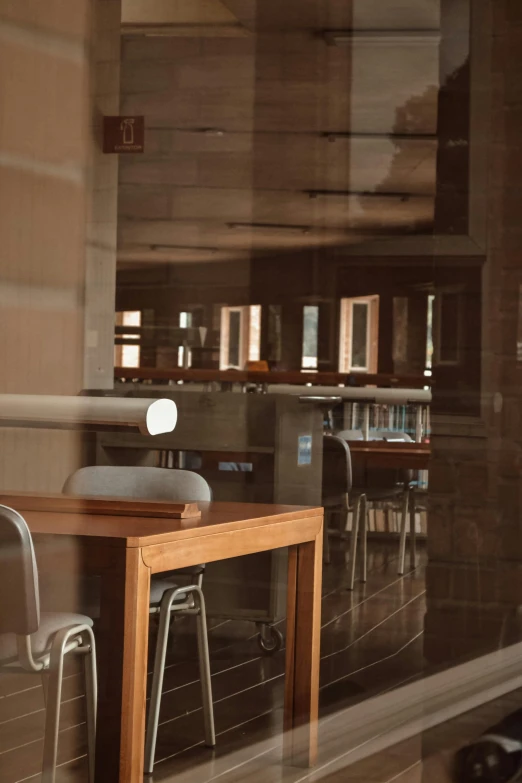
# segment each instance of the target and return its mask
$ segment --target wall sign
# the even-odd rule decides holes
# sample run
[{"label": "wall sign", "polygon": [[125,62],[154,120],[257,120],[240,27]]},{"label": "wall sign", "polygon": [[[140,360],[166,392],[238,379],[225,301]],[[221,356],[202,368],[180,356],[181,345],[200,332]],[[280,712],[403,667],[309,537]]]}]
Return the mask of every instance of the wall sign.
[{"label": "wall sign", "polygon": [[298,465],[301,466],[307,465],[311,465],[312,461],[312,435],[303,435],[298,437]]},{"label": "wall sign", "polygon": [[144,153],[144,144],[145,128],[143,116],[105,116],[103,124],[103,152],[107,154],[136,153]]}]

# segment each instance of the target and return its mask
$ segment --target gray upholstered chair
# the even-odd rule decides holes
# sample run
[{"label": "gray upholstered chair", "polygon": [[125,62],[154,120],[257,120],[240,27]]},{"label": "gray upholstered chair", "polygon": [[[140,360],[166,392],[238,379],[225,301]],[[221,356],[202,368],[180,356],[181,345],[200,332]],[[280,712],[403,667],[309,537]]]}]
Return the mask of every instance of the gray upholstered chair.
[{"label": "gray upholstered chair", "polygon": [[330,561],[329,548],[329,532],[331,516],[335,513],[340,515],[340,521],[341,533],[348,533],[349,512],[353,512],[349,560],[349,589],[354,590],[359,533],[361,538],[362,558],[362,581],[365,582],[367,577],[367,530],[366,497],[364,492],[353,491],[352,482],[352,467],[350,451],[346,440],[337,436],[328,434],[323,436],[322,504],[325,510],[324,539],[324,556],[326,564]]},{"label": "gray upholstered chair", "polygon": [[382,429],[370,429],[369,434],[369,440],[381,440],[395,442],[414,442],[410,435],[406,432]]},{"label": "gray upholstered chair", "polygon": [[[412,476],[412,471],[381,468],[370,470],[368,475],[363,475],[360,470],[352,481],[366,497],[365,514],[368,515],[371,507],[379,504],[386,509],[386,513],[391,506],[395,511],[399,506],[401,517],[399,535],[398,574],[403,576],[405,568],[405,557],[408,511],[408,505],[411,496],[410,487]],[[384,440],[408,442],[413,442],[408,433],[374,429],[370,431],[370,440]],[[359,430],[344,430],[335,434],[344,441],[361,440],[358,436]],[[369,526],[366,518],[365,529]]]},{"label": "gray upholstered chair", "polygon": [[31,534],[23,517],[11,508],[0,506],[0,670],[8,672],[24,672],[41,676],[46,704],[46,718],[41,782],[54,783],[56,770],[60,712],[64,660],[66,655],[82,655],[85,669],[88,742],[89,780],[93,783],[96,721],[97,682],[95,646],[91,617],[69,613],[40,613],[38,573]]},{"label": "gray upholstered chair", "polygon": [[[205,734],[205,744],[210,747],[215,746],[215,734],[205,604],[201,583],[204,565],[192,569],[153,577],[151,581],[150,614],[159,616],[159,629],[157,639],[147,729],[145,756],[145,772],[152,773],[154,761],[168,637],[172,613],[196,614],[198,650]],[[94,466],[79,469],[67,479],[63,489],[64,494],[80,496],[107,496],[131,498],[192,502],[212,500],[210,487],[202,477],[189,471],[150,467],[118,466]],[[196,583],[180,587],[176,583],[175,574],[190,574]]]},{"label": "gray upholstered chair", "polygon": [[364,440],[363,434],[362,430],[352,429],[347,429],[345,430],[339,431],[335,433],[337,437],[339,437],[347,441],[360,441]]}]

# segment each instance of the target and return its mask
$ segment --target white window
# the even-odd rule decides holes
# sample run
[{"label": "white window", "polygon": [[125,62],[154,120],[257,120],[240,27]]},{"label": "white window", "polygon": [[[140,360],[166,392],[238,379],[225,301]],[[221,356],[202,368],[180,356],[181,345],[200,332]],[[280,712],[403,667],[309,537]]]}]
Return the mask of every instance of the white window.
[{"label": "white window", "polygon": [[[178,348],[178,367],[188,369],[192,363],[192,353],[189,347],[181,344]],[[192,312],[180,312],[179,319],[179,324],[180,328],[190,328],[192,325]]]},{"label": "white window", "polygon": [[436,292],[434,299],[433,312],[433,365],[457,365],[460,361],[461,326],[461,293],[457,290],[441,290]]},{"label": "white window", "polygon": [[182,328],[190,328],[192,325],[192,312],[180,312],[179,321],[179,326]]},{"label": "white window", "polygon": [[425,376],[432,376],[434,346],[433,348],[433,323],[434,301],[435,299],[434,295],[428,295],[427,320],[427,331],[426,354],[426,363]]},{"label": "white window", "polygon": [[220,364],[220,369],[244,369],[249,361],[258,361],[260,357],[261,327],[261,305],[251,306],[222,307],[221,313]]},{"label": "white window", "polygon": [[377,372],[378,354],[379,296],[370,296],[368,297],[341,299],[339,368],[340,372],[360,372],[373,373]]},{"label": "white window", "polygon": [[260,361],[261,343],[261,305],[254,305],[249,308],[250,311],[249,318],[248,361]]},{"label": "white window", "polygon": [[[129,343],[115,346],[115,366],[132,368],[140,366],[141,349],[139,344],[133,345]],[[116,326],[123,327],[141,327],[142,323],[142,315],[141,311],[123,311],[116,313]],[[135,341],[139,342],[141,335],[134,333],[122,333],[117,336],[125,341]]]},{"label": "white window", "polygon": [[318,367],[318,337],[319,315],[319,307],[315,305],[309,305],[303,307],[303,331],[302,354],[302,370],[316,370]]}]

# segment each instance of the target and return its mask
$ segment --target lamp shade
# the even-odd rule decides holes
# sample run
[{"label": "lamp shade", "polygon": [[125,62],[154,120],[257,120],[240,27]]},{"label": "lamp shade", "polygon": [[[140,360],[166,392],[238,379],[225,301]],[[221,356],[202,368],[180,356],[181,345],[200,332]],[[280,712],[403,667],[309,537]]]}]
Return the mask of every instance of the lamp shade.
[{"label": "lamp shade", "polygon": [[98,425],[136,428],[144,435],[157,435],[172,432],[177,424],[177,408],[174,400],[166,399],[126,398],[112,397],[91,397],[0,394],[0,425],[7,426],[73,427]]}]

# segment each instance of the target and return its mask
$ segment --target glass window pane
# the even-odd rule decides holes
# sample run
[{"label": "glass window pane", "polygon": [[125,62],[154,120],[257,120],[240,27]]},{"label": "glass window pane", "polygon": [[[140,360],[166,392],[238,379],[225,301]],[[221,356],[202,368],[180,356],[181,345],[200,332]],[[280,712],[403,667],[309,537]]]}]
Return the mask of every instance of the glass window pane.
[{"label": "glass window pane", "polygon": [[439,335],[438,356],[440,364],[454,364],[458,362],[459,358],[460,314],[460,295],[457,293],[439,293],[435,301],[439,303],[438,311],[439,323]]},{"label": "glass window pane", "polygon": [[249,350],[248,361],[259,361],[261,348],[261,306],[255,305],[250,307],[250,320],[249,343]]},{"label": "glass window pane", "polygon": [[[115,345],[114,354],[114,365],[118,366],[131,368],[140,366],[141,356],[141,345],[130,345],[126,344]],[[116,313],[116,326],[140,327],[142,323],[142,311],[123,311]],[[140,341],[140,335],[132,333],[118,333],[117,337],[122,340],[129,341]]]},{"label": "glass window pane", "polygon": [[[286,777],[272,751],[281,745],[283,724],[300,726],[287,745],[300,748],[309,707],[318,681],[327,731],[319,726],[321,770],[351,780],[448,782],[450,753],[430,767],[437,738],[413,743],[360,771],[339,769],[351,760],[349,742],[376,747],[336,719],[335,710],[408,684],[389,704],[389,725],[408,714],[407,693],[423,699],[431,690],[411,681],[463,662],[476,664],[465,677],[454,674],[460,695],[475,676],[488,679],[466,699],[508,691],[519,676],[519,651],[503,649],[522,640],[522,0],[82,0],[47,3],[20,0],[1,4],[0,232],[1,392],[67,404],[122,410],[158,396],[174,400],[179,414],[175,431],[151,439],[119,414],[117,428],[31,426],[18,419],[0,427],[0,491],[59,496],[70,473],[92,464],[161,468],[197,473],[210,487],[222,521],[205,537],[203,518],[143,522],[162,531],[161,558],[154,543],[139,562],[175,565],[167,550],[179,535],[185,551],[208,561],[204,577],[219,739],[217,767],[204,748],[197,674],[195,623],[185,617],[176,622],[176,645],[169,647],[156,760],[163,780],[244,779]],[[117,753],[132,744],[118,730],[140,725],[144,705],[131,700],[144,692],[143,638],[123,627],[124,568],[95,570],[120,556],[101,539],[57,544],[35,535],[44,611],[92,613],[99,638],[101,685],[121,680],[117,660],[135,661],[123,690],[131,719],[122,722],[117,698],[100,700],[100,736],[114,737],[103,763],[116,782],[119,763],[136,780],[142,772]],[[10,725],[0,741],[12,782],[38,778],[41,767],[41,684],[26,685],[29,673],[0,682],[0,721]],[[270,508],[283,506],[327,507],[325,563],[311,541],[290,555],[291,591],[297,586],[298,626],[284,594],[287,570],[284,552],[236,553],[236,547],[297,542],[289,521],[270,530]],[[71,783],[87,780],[82,694],[73,671],[77,706],[67,705],[67,737],[60,736],[60,774]],[[439,732],[457,745],[481,735],[522,700],[516,691],[481,724]],[[321,633],[312,627],[311,571],[324,574]],[[294,531],[319,534],[319,514],[299,511]],[[280,708],[286,656],[292,667],[286,717]],[[434,689],[440,712],[451,713],[453,693]],[[250,527],[226,517],[232,505],[243,503]],[[348,488],[347,449],[330,434],[349,439],[354,485]],[[309,640],[320,655],[320,674],[310,670]],[[231,563],[213,560],[218,552],[239,554]],[[371,712],[375,700],[355,713],[354,724]],[[472,660],[485,652],[495,652],[487,667]],[[63,587],[76,566],[76,590]],[[262,525],[249,518],[262,503]]]},{"label": "glass window pane", "polygon": [[231,310],[229,313],[229,334],[228,357],[228,362],[231,367],[238,367],[240,364],[240,354],[241,332],[241,313],[236,310]]},{"label": "glass window pane", "polygon": [[366,369],[368,365],[368,313],[369,309],[367,303],[359,303],[355,302],[352,306],[352,359],[351,364],[353,369]]},{"label": "glass window pane", "polygon": [[318,336],[319,310],[318,306],[305,306],[303,309],[303,337],[302,360],[302,367],[305,369],[316,369],[318,365]]},{"label": "glass window pane", "polygon": [[122,366],[130,368],[139,367],[140,363],[140,346],[124,345],[122,348]]},{"label": "glass window pane", "polygon": [[435,298],[434,295],[429,295],[428,298],[427,321],[427,330],[426,353],[426,369],[431,370],[433,363],[433,316],[434,302]]}]

